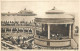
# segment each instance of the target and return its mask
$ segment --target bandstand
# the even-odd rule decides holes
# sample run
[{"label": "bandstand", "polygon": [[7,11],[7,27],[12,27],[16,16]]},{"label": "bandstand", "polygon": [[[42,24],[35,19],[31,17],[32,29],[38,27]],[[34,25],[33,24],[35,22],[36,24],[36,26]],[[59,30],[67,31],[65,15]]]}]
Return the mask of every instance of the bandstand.
[{"label": "bandstand", "polygon": [[35,30],[36,28],[34,38],[35,38],[34,41],[35,44],[38,45],[48,47],[60,47],[71,46],[71,40],[73,37],[73,33],[74,21],[74,17],[72,15],[66,14],[62,11],[58,10],[57,11],[54,7],[51,11],[50,9],[48,12],[47,11],[45,15],[39,18],[40,17],[35,18]]}]

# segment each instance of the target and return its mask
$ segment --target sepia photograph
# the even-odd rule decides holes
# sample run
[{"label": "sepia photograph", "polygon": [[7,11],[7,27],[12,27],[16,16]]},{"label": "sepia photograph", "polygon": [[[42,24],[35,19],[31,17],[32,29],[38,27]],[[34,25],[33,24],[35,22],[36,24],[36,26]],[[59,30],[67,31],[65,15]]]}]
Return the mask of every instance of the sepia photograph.
[{"label": "sepia photograph", "polygon": [[79,0],[20,0],[22,1],[16,0],[2,0],[1,3],[1,50],[17,50],[15,49],[24,50],[43,50],[41,49],[46,50],[79,50],[79,18],[78,14],[79,8]]}]

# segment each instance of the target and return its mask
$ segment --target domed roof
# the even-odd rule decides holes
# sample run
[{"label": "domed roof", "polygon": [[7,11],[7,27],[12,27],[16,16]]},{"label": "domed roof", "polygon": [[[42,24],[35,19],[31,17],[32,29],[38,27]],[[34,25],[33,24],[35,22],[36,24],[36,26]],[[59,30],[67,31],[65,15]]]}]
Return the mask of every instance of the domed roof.
[{"label": "domed roof", "polygon": [[54,8],[46,12],[46,14],[63,14],[64,12],[60,10],[56,10],[55,7]]},{"label": "domed roof", "polygon": [[18,15],[27,16],[35,16],[37,14],[32,13],[34,12],[30,10],[26,10],[26,7],[25,9],[18,12]]},{"label": "domed roof", "polygon": [[64,13],[64,12],[60,10],[56,10],[55,7],[53,9],[46,12],[46,14],[40,15],[35,18],[74,18],[72,15]]},{"label": "domed roof", "polygon": [[26,10],[26,7],[25,9],[20,11],[21,12],[34,12],[30,10]]},{"label": "domed roof", "polygon": [[65,14],[64,12],[59,10],[55,10],[55,6],[53,9],[48,11],[47,13],[46,11],[46,14],[38,16],[35,18],[35,22],[39,22],[44,24],[45,23],[49,23],[47,24],[51,23],[51,24],[55,23],[56,25],[56,23],[61,24],[72,24],[74,21],[74,17],[73,16],[69,14]]}]

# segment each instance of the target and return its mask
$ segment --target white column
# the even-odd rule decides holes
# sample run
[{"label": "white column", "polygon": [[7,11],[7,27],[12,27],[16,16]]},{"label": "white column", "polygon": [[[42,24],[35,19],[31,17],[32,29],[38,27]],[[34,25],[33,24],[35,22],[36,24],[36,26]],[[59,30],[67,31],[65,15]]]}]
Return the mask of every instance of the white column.
[{"label": "white column", "polygon": [[11,29],[11,34],[12,32],[12,27]]},{"label": "white column", "polygon": [[18,33],[19,29],[19,28],[16,28]]},{"label": "white column", "polygon": [[28,27],[28,35],[29,33],[30,27],[29,29]]},{"label": "white column", "polygon": [[48,39],[50,39],[50,24],[48,24]]},{"label": "white column", "polygon": [[71,38],[71,23],[69,26],[69,38]]},{"label": "white column", "polygon": [[32,31],[32,35],[33,33],[33,28],[31,29]]},{"label": "white column", "polygon": [[24,32],[24,27],[23,29],[23,34]]},{"label": "white column", "polygon": [[65,24],[65,27],[67,27],[67,24]]},{"label": "white column", "polygon": [[5,31],[6,33],[6,29],[5,27]]}]

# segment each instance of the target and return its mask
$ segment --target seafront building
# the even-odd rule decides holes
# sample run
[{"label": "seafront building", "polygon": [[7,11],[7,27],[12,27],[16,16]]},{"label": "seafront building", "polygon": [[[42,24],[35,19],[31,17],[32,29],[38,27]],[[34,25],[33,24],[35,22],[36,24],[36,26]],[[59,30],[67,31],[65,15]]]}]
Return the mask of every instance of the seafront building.
[{"label": "seafront building", "polygon": [[[67,14],[64,12],[60,10],[56,10],[55,7],[54,8],[46,12],[45,13],[45,14],[39,17],[34,14],[33,11],[28,10],[27,11],[25,7],[25,9],[20,11],[17,13],[9,13],[11,12],[6,13],[2,13],[1,16],[1,20],[2,18],[1,23],[1,32],[2,42],[1,42],[3,46],[2,47],[6,49],[5,47],[9,46],[11,47],[8,47],[13,49],[13,46],[15,49],[14,45],[17,44],[16,48],[23,49],[27,49],[29,48],[34,49],[38,48],[37,49],[41,48],[39,49],[49,49],[47,48],[51,49],[52,47],[52,49],[56,48],[65,49],[76,49],[78,48],[78,44],[77,41],[79,40],[76,40],[77,38],[75,38],[75,28],[74,23],[75,23],[75,19],[72,15],[68,14]],[[21,42],[17,42],[17,38],[19,41],[19,38]],[[6,43],[8,42],[6,41],[10,41],[7,43],[10,43],[10,45]],[[78,33],[78,29],[76,32]],[[76,27],[77,29],[79,28],[77,27]],[[28,45],[26,43],[27,41]],[[77,37],[78,37],[78,35],[76,36]],[[13,43],[14,42],[16,43]]]},{"label": "seafront building", "polygon": [[[1,14],[2,17],[1,17],[3,19],[4,18],[5,20],[3,20],[1,21],[1,34],[14,34],[14,33],[18,33],[18,34],[26,34],[27,33],[27,34],[32,34],[33,33],[33,27],[34,27],[34,20],[26,21],[24,20],[25,18],[22,20],[19,21],[17,19],[21,18],[22,19],[23,17],[28,17],[28,16],[30,17],[31,16],[34,17],[36,14],[33,13],[32,11],[29,10],[26,10],[26,8],[24,10],[19,11],[18,13],[10,13],[9,11],[8,13],[3,13]],[[6,17],[9,18],[8,20],[5,19]],[[14,19],[13,21],[12,20],[9,20],[11,18]],[[16,17],[16,19],[14,19]],[[18,18],[17,17],[18,17]]]}]

